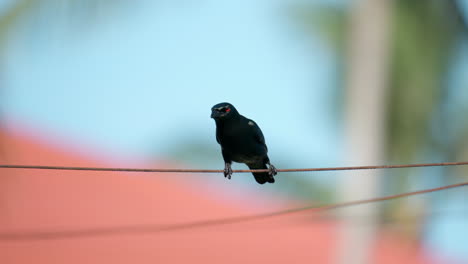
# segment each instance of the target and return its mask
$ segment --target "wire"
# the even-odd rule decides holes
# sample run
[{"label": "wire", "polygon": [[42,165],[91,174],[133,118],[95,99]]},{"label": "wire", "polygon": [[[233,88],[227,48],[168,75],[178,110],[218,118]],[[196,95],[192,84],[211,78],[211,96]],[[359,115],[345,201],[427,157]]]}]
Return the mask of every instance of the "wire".
[{"label": "wire", "polygon": [[184,230],[206,227],[210,227],[265,219],[278,216],[292,214],[307,211],[318,213],[340,208],[372,203],[395,199],[444,190],[461,187],[468,186],[468,182],[464,182],[440,187],[380,197],[369,199],[323,205],[315,205],[254,215],[217,219],[189,222],[180,224],[160,225],[140,225],[113,227],[63,231],[40,231],[5,233],[0,233],[0,240],[40,240],[61,239],[87,237],[103,236],[123,234],[140,234],[155,233]]},{"label": "wire", "polygon": [[[80,167],[58,166],[21,165],[0,165],[0,169],[29,169],[52,170],[63,170],[86,171],[101,171],[124,172],[150,172],[173,173],[220,173],[224,170],[189,169],[150,169],[128,168],[113,168],[91,167]],[[313,168],[280,169],[277,169],[278,172],[302,172],[325,171],[335,171],[358,170],[387,169],[404,168],[426,167],[457,166],[468,165],[468,161],[463,162],[451,162],[429,163],[410,164],[388,165],[362,166],[335,167]],[[238,173],[257,172],[268,172],[268,169],[259,169],[257,170],[234,170],[232,171]]]}]

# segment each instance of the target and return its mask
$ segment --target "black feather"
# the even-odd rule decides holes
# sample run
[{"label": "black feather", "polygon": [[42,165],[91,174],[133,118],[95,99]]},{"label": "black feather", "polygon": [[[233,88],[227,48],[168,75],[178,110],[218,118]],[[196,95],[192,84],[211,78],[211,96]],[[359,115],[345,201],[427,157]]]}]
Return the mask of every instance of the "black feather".
[{"label": "black feather", "polygon": [[216,125],[216,140],[221,145],[222,155],[225,162],[225,177],[231,178],[231,164],[233,161],[246,164],[251,169],[268,169],[270,172],[264,172],[252,173],[258,183],[263,184],[267,182],[271,183],[275,182],[273,177],[276,173],[275,167],[271,165],[267,153],[268,151],[262,131],[255,122],[239,114],[233,105],[229,103],[221,103],[212,107],[212,112],[211,117],[214,118]]}]

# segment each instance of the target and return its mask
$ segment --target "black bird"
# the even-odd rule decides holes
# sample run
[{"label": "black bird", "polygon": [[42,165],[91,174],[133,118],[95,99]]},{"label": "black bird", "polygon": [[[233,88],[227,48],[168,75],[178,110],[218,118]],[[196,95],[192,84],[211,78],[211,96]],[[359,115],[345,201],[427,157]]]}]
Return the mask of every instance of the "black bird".
[{"label": "black bird", "polygon": [[246,164],[251,169],[268,169],[268,172],[257,172],[253,173],[255,179],[259,184],[263,184],[267,182],[274,183],[275,181],[273,176],[277,174],[276,168],[270,162],[267,152],[267,148],[263,134],[261,130],[255,122],[241,115],[232,104],[224,102],[214,105],[211,110],[211,118],[215,119],[216,127],[216,140],[221,145],[222,155],[225,163],[224,176],[230,179],[232,174],[231,165],[233,161]]}]

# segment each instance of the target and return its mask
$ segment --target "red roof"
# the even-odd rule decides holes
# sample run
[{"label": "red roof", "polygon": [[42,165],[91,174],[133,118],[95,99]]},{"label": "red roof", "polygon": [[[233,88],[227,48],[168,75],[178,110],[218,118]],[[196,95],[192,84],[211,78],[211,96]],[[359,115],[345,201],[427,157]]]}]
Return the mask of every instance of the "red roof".
[{"label": "red roof", "polygon": [[[247,215],[253,212],[251,207],[228,202],[209,192],[209,188],[200,188],[194,183],[176,175],[131,173],[0,169],[0,205],[2,213],[0,217],[0,233],[24,232],[29,230],[83,230],[130,226],[145,227]],[[336,225],[333,221],[309,221],[306,213],[271,218],[242,223],[163,232],[128,232],[44,240],[0,240],[0,258],[2,263],[69,263],[113,263],[274,263],[332,263],[336,239],[335,233]],[[20,131],[4,132],[0,133],[2,163],[16,164],[82,166],[103,166],[97,162],[68,150],[73,147],[56,144],[49,140]],[[382,232],[375,247],[374,263],[430,263],[417,248],[404,244],[397,238]]]}]

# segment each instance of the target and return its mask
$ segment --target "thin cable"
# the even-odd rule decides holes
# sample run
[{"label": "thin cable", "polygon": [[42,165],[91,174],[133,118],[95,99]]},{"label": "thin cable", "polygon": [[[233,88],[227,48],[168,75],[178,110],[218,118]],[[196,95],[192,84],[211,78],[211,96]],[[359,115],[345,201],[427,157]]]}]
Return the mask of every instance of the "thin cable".
[{"label": "thin cable", "polygon": [[380,197],[376,198],[324,205],[316,205],[290,209],[255,215],[226,218],[191,222],[179,224],[163,225],[148,225],[144,226],[140,225],[103,228],[98,228],[81,230],[61,231],[39,231],[7,233],[0,233],[0,240],[40,240],[61,239],[87,237],[103,236],[123,234],[142,234],[184,230],[238,223],[252,221],[307,211],[318,213],[335,209],[359,205],[395,199],[444,190],[461,187],[468,186],[468,182],[464,182],[440,187]]},{"label": "thin cable", "polygon": [[[85,171],[101,171],[124,172],[150,172],[173,173],[220,173],[224,170],[189,169],[150,169],[128,168],[113,168],[91,167],[81,167],[59,166],[50,166],[28,165],[0,165],[0,168],[9,169],[29,169],[52,170],[62,170]],[[427,167],[452,166],[459,166],[468,165],[468,161],[463,162],[451,162],[429,163],[410,164],[388,165],[362,166],[335,167],[313,168],[280,169],[277,169],[278,172],[302,172],[325,171],[334,171],[357,170],[387,169],[404,168]],[[232,170],[236,173],[259,172],[268,172],[267,168],[257,170]]]}]

